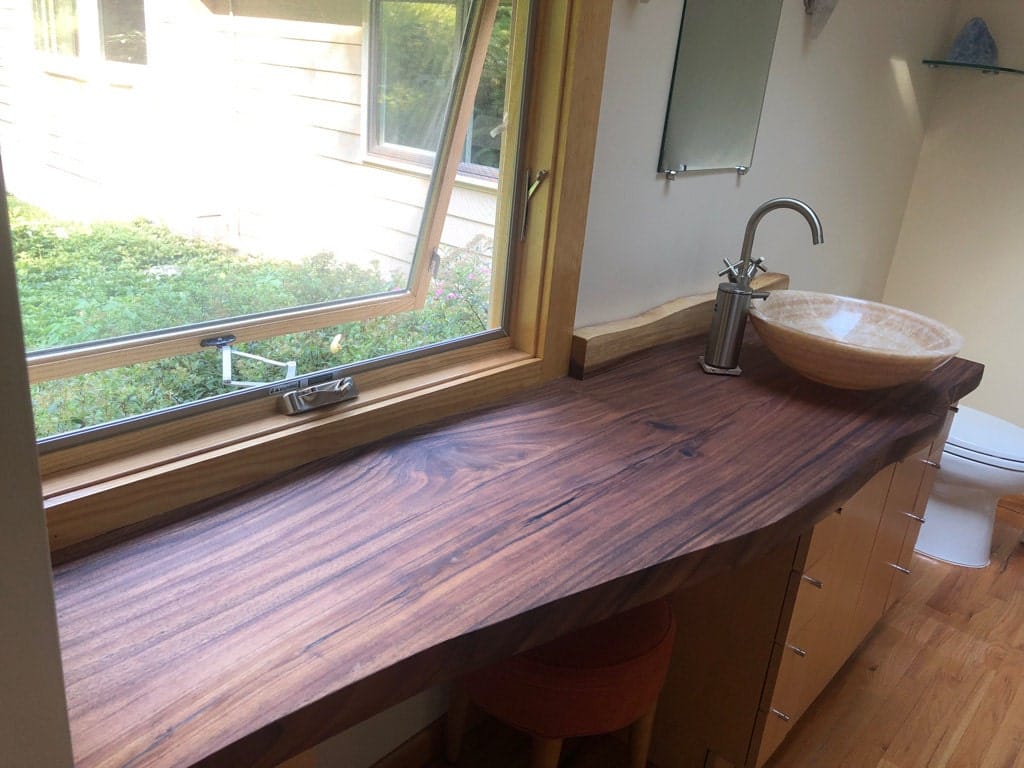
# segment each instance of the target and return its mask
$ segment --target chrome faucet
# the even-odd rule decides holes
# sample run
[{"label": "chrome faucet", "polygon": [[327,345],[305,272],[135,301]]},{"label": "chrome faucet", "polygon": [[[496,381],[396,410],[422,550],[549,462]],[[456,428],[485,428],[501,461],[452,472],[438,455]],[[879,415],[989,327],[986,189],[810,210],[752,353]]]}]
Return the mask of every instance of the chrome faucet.
[{"label": "chrome faucet", "polygon": [[814,210],[804,202],[793,198],[777,198],[761,204],[749,218],[745,232],[740,261],[734,264],[725,261],[726,266],[718,275],[727,276],[729,281],[719,284],[713,314],[711,327],[704,355],[698,359],[704,371],[711,374],[739,375],[741,371],[738,365],[739,355],[746,323],[746,317],[751,298],[766,299],[768,292],[751,290],[750,281],[758,270],[766,271],[762,259],[752,259],[751,254],[756,228],[763,217],[772,210],[786,208],[794,210],[804,216],[811,229],[813,244],[823,243],[824,237],[821,222]]}]

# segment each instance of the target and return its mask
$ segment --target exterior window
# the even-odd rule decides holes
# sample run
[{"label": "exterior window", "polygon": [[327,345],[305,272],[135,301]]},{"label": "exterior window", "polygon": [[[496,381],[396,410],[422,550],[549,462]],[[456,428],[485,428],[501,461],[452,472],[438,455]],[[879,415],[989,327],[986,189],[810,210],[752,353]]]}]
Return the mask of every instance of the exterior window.
[{"label": "exterior window", "polygon": [[74,0],[33,0],[34,41],[36,49],[52,53],[73,56],[77,56],[79,51],[78,40],[78,26]]},{"label": "exterior window", "polygon": [[[374,21],[370,42],[370,82],[369,149],[371,153],[424,163],[429,163],[440,128],[428,105],[445,95],[446,74],[459,47],[468,0],[373,0],[371,17]],[[505,88],[512,3],[503,3],[498,8],[494,34],[487,51],[482,77],[473,110],[469,134],[462,149],[462,172],[492,176],[500,161],[501,135],[506,125]],[[422,30],[427,33],[414,44],[409,43],[411,30]]]},{"label": "exterior window", "polygon": [[[145,89],[61,78],[28,69],[18,74],[13,123],[0,125],[9,213],[37,430],[44,450],[134,430],[149,423],[280,396],[280,390],[444,348],[447,344],[502,337],[516,138],[513,131],[496,131],[486,147],[465,138],[482,123],[475,107],[483,97],[492,112],[519,114],[522,94],[506,97],[509,62],[525,57],[525,33],[508,56],[513,6],[478,0],[474,4],[382,2],[388,49],[432,53],[428,82],[396,106],[396,141],[413,142],[432,162],[429,178],[365,165],[360,142],[361,44],[368,35],[357,26],[287,19],[287,2],[270,18],[219,15],[196,3],[171,4]],[[106,58],[145,62],[144,17],[119,0],[101,0]],[[489,164],[497,189],[457,188],[453,181],[467,146],[470,158]],[[449,31],[443,53],[435,51],[437,23]],[[408,80],[412,58],[394,62]]]},{"label": "exterior window", "polygon": [[146,64],[146,30],[144,9],[142,0],[99,0],[99,18],[104,59],[114,61],[139,64]]},{"label": "exterior window", "polygon": [[[146,32],[143,0],[99,0],[97,5],[76,0],[33,0],[33,33],[36,50],[68,56],[101,57],[109,61],[146,64]],[[97,29],[96,40],[80,39],[81,30]]]}]

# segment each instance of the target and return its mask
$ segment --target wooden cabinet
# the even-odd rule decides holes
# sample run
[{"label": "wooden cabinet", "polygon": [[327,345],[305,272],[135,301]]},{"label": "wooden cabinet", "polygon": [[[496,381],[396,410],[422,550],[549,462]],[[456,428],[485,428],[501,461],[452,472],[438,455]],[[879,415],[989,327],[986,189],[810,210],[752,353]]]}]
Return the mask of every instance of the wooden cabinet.
[{"label": "wooden cabinet", "polygon": [[887,495],[896,467],[890,466],[877,474],[833,514],[818,524],[809,536],[804,560],[796,559],[791,589],[795,591],[794,607],[788,621],[781,620],[778,642],[779,665],[772,681],[772,669],[768,673],[761,709],[763,730],[759,738],[756,732],[746,764],[762,765],[873,626],[874,600],[862,603],[860,599],[869,580],[876,536],[880,528]]},{"label": "wooden cabinet", "polygon": [[[879,472],[855,494],[791,547],[781,548],[768,557],[680,593],[674,602],[681,634],[659,708],[650,759],[661,768],[702,768],[706,765],[762,766],[836,673],[906,587],[912,553],[935,471],[934,466],[946,438],[945,430],[929,445]],[[686,633],[687,625],[700,628],[691,636]]]},{"label": "wooden cabinet", "polygon": [[[926,453],[922,451],[915,455],[917,461],[903,470],[905,482],[903,487],[894,487],[890,495],[890,506],[903,512],[907,526],[896,561],[891,585],[886,606],[886,610],[898,599],[905,594],[909,583],[908,579],[913,554],[921,525],[924,521],[926,507],[955,412],[952,408],[948,414],[942,430],[932,443]],[[912,494],[908,486],[912,485],[915,473],[919,475],[918,485]]]},{"label": "wooden cabinet", "polygon": [[675,593],[672,600],[677,622],[676,641],[666,683],[659,700],[650,753],[651,761],[662,768],[703,768],[709,751],[723,758],[716,765],[743,765],[759,714],[758,705],[764,686],[765,672],[772,662],[780,616],[783,612],[798,542],[792,542],[749,564],[714,575],[698,586]]}]

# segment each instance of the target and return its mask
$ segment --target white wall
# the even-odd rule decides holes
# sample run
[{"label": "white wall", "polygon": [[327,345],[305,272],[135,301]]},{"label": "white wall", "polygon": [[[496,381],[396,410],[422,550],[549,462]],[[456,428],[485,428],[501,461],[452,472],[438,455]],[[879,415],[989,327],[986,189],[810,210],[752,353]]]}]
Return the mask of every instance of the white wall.
[{"label": "white wall", "polygon": [[615,0],[576,326],[629,316],[675,297],[713,290],[722,258],[738,259],[747,218],[759,204],[775,196],[795,196],[811,204],[822,218],[826,244],[813,248],[806,222],[792,211],[770,213],[759,227],[753,255],[766,257],[769,268],[791,274],[792,286],[877,299],[882,295],[922,139],[922,119],[931,101],[932,72],[918,63],[945,47],[952,5],[948,0],[841,0],[821,33],[811,40],[801,0],[785,0],[752,168],[746,177],[723,173],[683,176],[670,183],[655,174],[683,1],[679,0]]},{"label": "white wall", "polygon": [[[1020,293],[1024,280],[1024,152],[1019,131],[1024,122],[1024,76],[1002,74],[995,77],[974,72],[934,70],[929,75],[936,83],[937,93],[896,253],[884,296],[886,302],[902,305],[944,321],[966,337],[961,355],[986,364],[982,385],[964,402],[1024,426],[1024,402],[1020,392],[1024,377],[1024,310]],[[1019,0],[966,0],[959,9],[954,31],[973,15],[984,18],[997,42],[1003,66],[1024,68],[1024,11]]]},{"label": "white wall", "polygon": [[[53,597],[49,551],[39,483],[34,436],[13,266],[6,226],[0,225],[0,401],[4,404],[3,428],[0,432],[0,552],[0,764],[6,768],[61,768],[72,764],[71,751]],[[6,197],[0,182],[0,198]],[[6,207],[0,199],[0,212]]]}]

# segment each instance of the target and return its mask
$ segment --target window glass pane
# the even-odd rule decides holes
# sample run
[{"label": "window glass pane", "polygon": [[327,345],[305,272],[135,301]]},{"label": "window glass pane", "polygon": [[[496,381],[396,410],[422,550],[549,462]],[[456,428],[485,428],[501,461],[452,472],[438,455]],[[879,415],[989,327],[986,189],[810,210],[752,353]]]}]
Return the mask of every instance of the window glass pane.
[{"label": "window glass pane", "polygon": [[146,64],[146,30],[143,0],[99,0],[100,21],[102,34],[104,55],[107,60],[141,64]]},{"label": "window glass pane", "polygon": [[[371,150],[376,153],[429,163],[440,131],[440,124],[432,120],[424,107],[447,88],[444,75],[460,39],[465,3],[424,0],[375,0],[378,22],[371,51],[374,68],[372,115],[370,121],[372,134]],[[487,50],[483,74],[474,106],[470,130],[463,152],[462,161],[478,168],[463,168],[464,172],[492,175],[487,169],[497,169],[500,158],[501,135],[505,127],[505,89],[512,16],[512,3],[504,1],[498,8],[494,31]],[[409,28],[429,29],[430,33],[417,48],[406,44]]]},{"label": "window glass pane", "polygon": [[[145,41],[143,15],[110,13],[119,0],[102,0],[104,40],[112,29],[140,33],[140,47],[120,60],[149,59],[129,88],[92,69],[83,80],[56,77],[27,57],[9,81],[12,120],[0,124],[14,251],[30,367],[39,354],[79,356],[97,345],[163,338],[168,331],[197,335],[191,350],[160,360],[138,357],[45,374],[35,380],[40,436],[239,389],[222,381],[219,349],[200,348],[198,334],[218,321],[225,327],[246,317],[310,307],[317,312],[358,299],[362,320],[339,326],[337,317],[236,343],[233,350],[295,365],[297,375],[478,333],[501,325],[505,249],[503,189],[515,186],[499,175],[494,188],[455,183],[420,308],[398,314],[376,309],[379,297],[406,295],[431,180],[429,174],[386,169],[365,162],[362,139],[363,47],[372,31],[355,24],[309,22],[287,18],[294,2],[265,17],[229,16],[203,4],[170,10],[159,37]],[[442,124],[458,54],[449,47],[440,87],[408,113],[422,126]],[[498,65],[489,56],[483,85],[493,113],[506,111],[507,54]],[[237,357],[235,381],[265,383],[285,377],[289,368]],[[403,33],[406,46],[423,49],[436,30],[411,23]],[[508,46],[509,13],[494,35]],[[451,3],[411,3],[452,14]],[[301,18],[313,15],[313,1],[301,4]],[[510,139],[498,129],[492,151]]]},{"label": "window glass pane", "polygon": [[33,384],[31,388],[37,436],[41,438],[143,414],[245,389],[249,385],[285,379],[291,364],[296,376],[366,360],[487,330],[493,327],[488,317],[491,283],[491,254],[470,249],[453,250],[441,262],[422,309],[301,333],[290,334],[235,346],[228,351],[230,380],[225,380],[224,350],[209,348],[199,352]]},{"label": "window glass pane", "polygon": [[469,152],[468,163],[491,168],[498,168],[500,158],[501,136],[505,128],[505,81],[508,67],[509,44],[511,31],[512,9],[510,4],[501,4],[498,9],[494,32],[484,64],[484,69],[475,104],[471,134],[468,142]]},{"label": "window glass pane", "polygon": [[[441,127],[438,112],[431,106],[443,100],[447,95],[452,64],[457,51],[457,8],[455,2],[416,2],[409,0],[379,0],[378,61],[379,70],[378,103],[381,140],[385,143],[431,151],[437,145]],[[423,30],[425,35],[415,34],[413,30]]]},{"label": "window glass pane", "polygon": [[73,56],[78,54],[78,22],[75,9],[75,0],[33,0],[33,37],[36,49],[48,52]]}]

